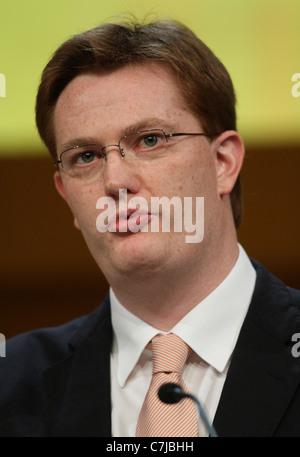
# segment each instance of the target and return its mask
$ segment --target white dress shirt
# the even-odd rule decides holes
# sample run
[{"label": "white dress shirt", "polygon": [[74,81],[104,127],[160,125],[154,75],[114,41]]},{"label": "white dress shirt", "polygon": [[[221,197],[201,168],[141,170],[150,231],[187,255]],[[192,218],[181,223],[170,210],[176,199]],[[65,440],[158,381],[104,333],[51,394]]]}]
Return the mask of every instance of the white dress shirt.
[{"label": "white dress shirt", "polygon": [[[231,356],[252,297],[256,279],[256,272],[243,248],[239,244],[239,256],[232,270],[219,286],[178,322],[170,331],[178,336],[188,344],[193,350],[192,356],[188,359],[183,372],[183,378],[190,392],[198,397],[212,422],[214,417],[225,380]],[[146,348],[149,341],[156,335],[161,332],[140,319],[123,307],[116,297],[111,288],[110,293],[113,333],[113,343],[111,357],[111,393],[112,415],[112,437],[134,437],[139,414],[152,377],[152,351]],[[199,436],[208,436],[203,422],[199,420]]]}]

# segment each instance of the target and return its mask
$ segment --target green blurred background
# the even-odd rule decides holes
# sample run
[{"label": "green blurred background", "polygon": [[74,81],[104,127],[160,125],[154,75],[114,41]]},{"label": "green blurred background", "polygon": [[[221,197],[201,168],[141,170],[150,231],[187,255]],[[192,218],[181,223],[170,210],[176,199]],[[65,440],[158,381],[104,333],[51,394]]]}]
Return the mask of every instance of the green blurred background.
[{"label": "green blurred background", "polygon": [[248,143],[265,143],[282,141],[293,142],[300,142],[299,115],[299,100],[291,96],[291,78],[294,73],[299,72],[300,40],[300,0],[165,0],[161,1],[149,0],[61,0],[8,0],[0,0],[0,28],[1,32],[0,49],[0,72],[6,76],[6,99],[1,99],[0,110],[0,152],[2,157],[17,155],[40,154],[43,150],[36,132],[34,121],[34,103],[41,72],[51,55],[60,44],[70,36],[123,13],[132,12],[139,18],[148,13],[161,17],[171,17],[183,21],[208,44],[229,70],[235,85],[239,102],[239,128]]},{"label": "green blurred background", "polygon": [[25,0],[0,0],[0,73],[5,75],[5,97],[0,97],[0,135],[1,249],[1,286],[0,331],[8,336],[39,326],[57,324],[88,311],[98,304],[106,293],[107,285],[90,256],[80,234],[73,227],[71,216],[66,206],[55,193],[52,180],[53,170],[48,154],[38,136],[34,120],[35,97],[42,70],[57,47],[70,36],[104,22],[118,20],[122,14],[135,14],[139,19],[145,16],[177,19],[189,26],[220,58],[231,74],[238,98],[238,126],[246,145],[247,155],[242,176],[244,188],[245,214],[239,237],[247,252],[260,260],[275,274],[292,286],[300,288],[299,271],[300,263],[299,234],[300,98],[292,97],[292,75],[300,72],[300,0],[102,0]]}]

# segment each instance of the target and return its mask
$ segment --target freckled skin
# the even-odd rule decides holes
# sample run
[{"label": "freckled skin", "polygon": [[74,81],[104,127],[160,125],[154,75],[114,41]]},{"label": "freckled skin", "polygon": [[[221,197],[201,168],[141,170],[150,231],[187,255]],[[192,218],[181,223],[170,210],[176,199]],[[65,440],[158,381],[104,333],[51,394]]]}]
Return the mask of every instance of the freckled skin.
[{"label": "freckled skin", "polygon": [[[55,182],[58,190],[68,203],[73,213],[76,227],[80,229],[93,256],[109,282],[121,296],[125,279],[135,289],[138,280],[152,282],[158,287],[156,279],[160,281],[178,280],[199,276],[201,268],[204,274],[209,265],[209,257],[213,260],[216,252],[220,252],[221,238],[224,233],[224,220],[228,213],[230,188],[222,193],[218,173],[219,162],[214,144],[205,137],[177,137],[166,156],[150,163],[135,166],[122,159],[117,148],[108,148],[108,158],[102,173],[92,182],[87,183],[67,176],[62,172],[56,174]],[[164,120],[173,127],[165,133],[178,132],[204,132],[197,118],[185,108],[177,89],[174,77],[165,67],[152,63],[133,67],[125,67],[106,75],[79,75],[67,86],[59,97],[54,114],[54,122],[58,154],[63,150],[63,144],[77,137],[91,137],[101,145],[116,144],[123,135],[126,127],[142,119],[156,117]],[[103,196],[113,197],[117,203],[120,188],[127,189],[127,197],[140,196],[146,199],[150,207],[151,197],[205,197],[205,236],[203,242],[198,244],[186,244],[185,233],[155,233],[149,232],[124,235],[109,232],[99,233],[96,228],[96,219],[100,212],[96,208],[96,201]],[[149,125],[148,128],[164,128],[159,125]],[[232,233],[232,219],[229,224]],[[234,182],[226,187],[233,186]]]}]

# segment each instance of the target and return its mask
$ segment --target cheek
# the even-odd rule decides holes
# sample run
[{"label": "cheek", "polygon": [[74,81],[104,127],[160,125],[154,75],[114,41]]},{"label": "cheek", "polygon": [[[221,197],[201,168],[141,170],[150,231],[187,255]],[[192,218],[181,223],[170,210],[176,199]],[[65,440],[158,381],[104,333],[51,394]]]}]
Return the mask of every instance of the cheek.
[{"label": "cheek", "polygon": [[160,171],[159,170],[155,176],[152,172],[148,182],[152,182],[152,193],[156,194],[159,193],[163,196],[163,194],[167,196],[185,196],[189,197],[198,196],[207,196],[211,194],[216,186],[216,181],[215,170],[211,163],[204,163],[200,160],[191,160],[185,159],[180,162],[180,166],[178,166],[178,157],[177,161],[171,162],[166,167],[162,167]]},{"label": "cheek", "polygon": [[214,161],[212,159],[208,151],[200,151],[199,154],[194,161],[189,163],[187,169],[187,179],[190,184],[191,190],[208,198],[216,195],[217,189],[217,179]]},{"label": "cheek", "polygon": [[99,190],[91,187],[91,186],[78,185],[78,183],[73,183],[65,185],[65,189],[69,204],[75,219],[78,221],[79,225],[82,230],[94,228],[96,229],[96,219],[99,211],[96,208],[96,203],[98,199],[101,195]]}]

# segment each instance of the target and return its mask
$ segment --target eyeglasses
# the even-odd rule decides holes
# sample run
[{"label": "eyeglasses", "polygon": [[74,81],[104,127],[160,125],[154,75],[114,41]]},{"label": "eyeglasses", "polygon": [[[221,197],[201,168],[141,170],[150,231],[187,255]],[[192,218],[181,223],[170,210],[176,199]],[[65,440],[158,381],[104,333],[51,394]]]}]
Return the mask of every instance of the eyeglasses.
[{"label": "eyeglasses", "polygon": [[53,163],[58,166],[60,164],[64,172],[71,177],[76,177],[89,178],[97,174],[103,168],[104,164],[107,160],[107,154],[106,149],[110,147],[117,147],[122,158],[126,158],[127,161],[131,163],[151,162],[164,156],[168,148],[172,146],[172,138],[182,136],[205,136],[212,139],[215,135],[206,133],[174,133],[166,134],[162,129],[151,129],[144,130],[122,137],[117,144],[110,144],[103,147],[97,144],[78,145],[63,151],[60,155],[60,159]]}]

